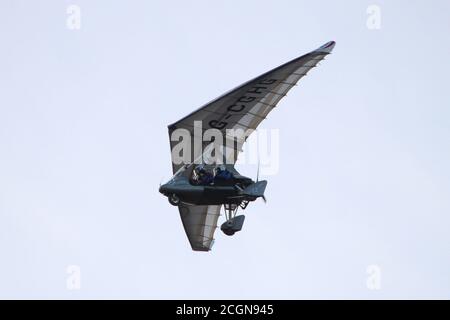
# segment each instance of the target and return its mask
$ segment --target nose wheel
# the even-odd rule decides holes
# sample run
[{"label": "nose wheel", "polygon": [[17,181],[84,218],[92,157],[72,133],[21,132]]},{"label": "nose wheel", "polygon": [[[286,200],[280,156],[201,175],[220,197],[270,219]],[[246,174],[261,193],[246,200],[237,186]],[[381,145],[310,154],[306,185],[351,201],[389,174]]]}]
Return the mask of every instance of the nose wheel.
[{"label": "nose wheel", "polygon": [[224,206],[226,222],[222,224],[221,229],[227,236],[233,236],[236,232],[241,231],[245,219],[245,215],[236,216],[237,211],[239,207],[238,205],[234,204],[225,204]]},{"label": "nose wheel", "polygon": [[175,194],[170,194],[172,195],[168,196],[168,200],[170,204],[174,206],[178,206],[180,203],[180,198]]}]

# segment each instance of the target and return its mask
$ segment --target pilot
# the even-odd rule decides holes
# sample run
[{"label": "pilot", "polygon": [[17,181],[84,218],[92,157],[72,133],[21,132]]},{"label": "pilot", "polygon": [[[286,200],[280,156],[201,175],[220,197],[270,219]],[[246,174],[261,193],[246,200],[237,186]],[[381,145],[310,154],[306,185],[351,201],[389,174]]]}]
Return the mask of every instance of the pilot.
[{"label": "pilot", "polygon": [[208,185],[212,183],[213,181],[213,175],[209,172],[207,171],[203,165],[199,165],[195,170],[195,172],[197,176],[197,183],[200,185]]}]

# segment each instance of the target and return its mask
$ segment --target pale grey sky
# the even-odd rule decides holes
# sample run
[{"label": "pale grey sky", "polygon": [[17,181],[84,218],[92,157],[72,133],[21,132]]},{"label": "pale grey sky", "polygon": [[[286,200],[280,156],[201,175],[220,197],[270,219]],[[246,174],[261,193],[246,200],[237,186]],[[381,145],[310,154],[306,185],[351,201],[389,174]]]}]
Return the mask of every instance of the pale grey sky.
[{"label": "pale grey sky", "polygon": [[[450,10],[449,1],[325,1],[91,1],[35,1],[3,0],[0,4],[0,298],[288,298],[450,298],[450,100],[448,95]],[[218,231],[213,251],[207,254],[191,252],[178,213],[157,191],[160,180],[170,178],[170,153],[166,126],[224,92],[257,75],[316,48],[330,40],[338,42],[332,55],[298,84],[262,126],[267,129],[280,129],[280,172],[269,178],[267,206],[260,201],[249,206],[243,232],[230,239]],[[74,264],[81,268],[81,290],[66,289],[66,267]],[[68,30],[66,8],[73,3],[81,8],[81,30]],[[381,30],[368,30],[366,9],[377,4],[381,10]],[[381,271],[381,290],[370,290],[366,285],[369,265],[377,265]]]}]

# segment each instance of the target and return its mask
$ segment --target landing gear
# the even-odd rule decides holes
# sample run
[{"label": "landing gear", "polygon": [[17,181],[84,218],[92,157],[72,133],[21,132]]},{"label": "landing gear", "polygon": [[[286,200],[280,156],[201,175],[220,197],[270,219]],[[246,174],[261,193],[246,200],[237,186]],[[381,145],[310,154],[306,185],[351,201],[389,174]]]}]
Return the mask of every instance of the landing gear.
[{"label": "landing gear", "polygon": [[227,221],[228,221],[235,217],[238,209],[238,205],[236,204],[224,204],[225,213],[225,217]]},{"label": "landing gear", "polygon": [[174,206],[178,206],[180,203],[180,198],[175,194],[170,194],[172,195],[168,196],[168,200],[170,204]]},{"label": "landing gear", "polygon": [[224,204],[226,222],[222,224],[221,229],[224,233],[225,234],[229,236],[233,236],[236,232],[241,231],[245,219],[245,215],[236,216],[237,211],[239,207],[243,208],[244,210],[248,203],[246,203],[243,207],[242,203],[238,205],[236,204]]}]

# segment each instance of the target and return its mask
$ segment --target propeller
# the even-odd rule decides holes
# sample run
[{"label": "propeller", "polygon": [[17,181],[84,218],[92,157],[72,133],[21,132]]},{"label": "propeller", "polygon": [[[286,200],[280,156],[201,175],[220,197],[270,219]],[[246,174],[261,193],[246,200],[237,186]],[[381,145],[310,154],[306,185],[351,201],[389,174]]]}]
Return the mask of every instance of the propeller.
[{"label": "propeller", "polygon": [[260,166],[260,161],[258,156],[258,162],[257,171],[257,175],[256,182],[259,182]]},{"label": "propeller", "polygon": [[[258,157],[258,163],[257,172],[256,183],[260,182],[259,181],[260,169],[260,163],[259,154]],[[264,195],[261,197],[266,205],[267,201],[267,200],[265,196]]]}]

